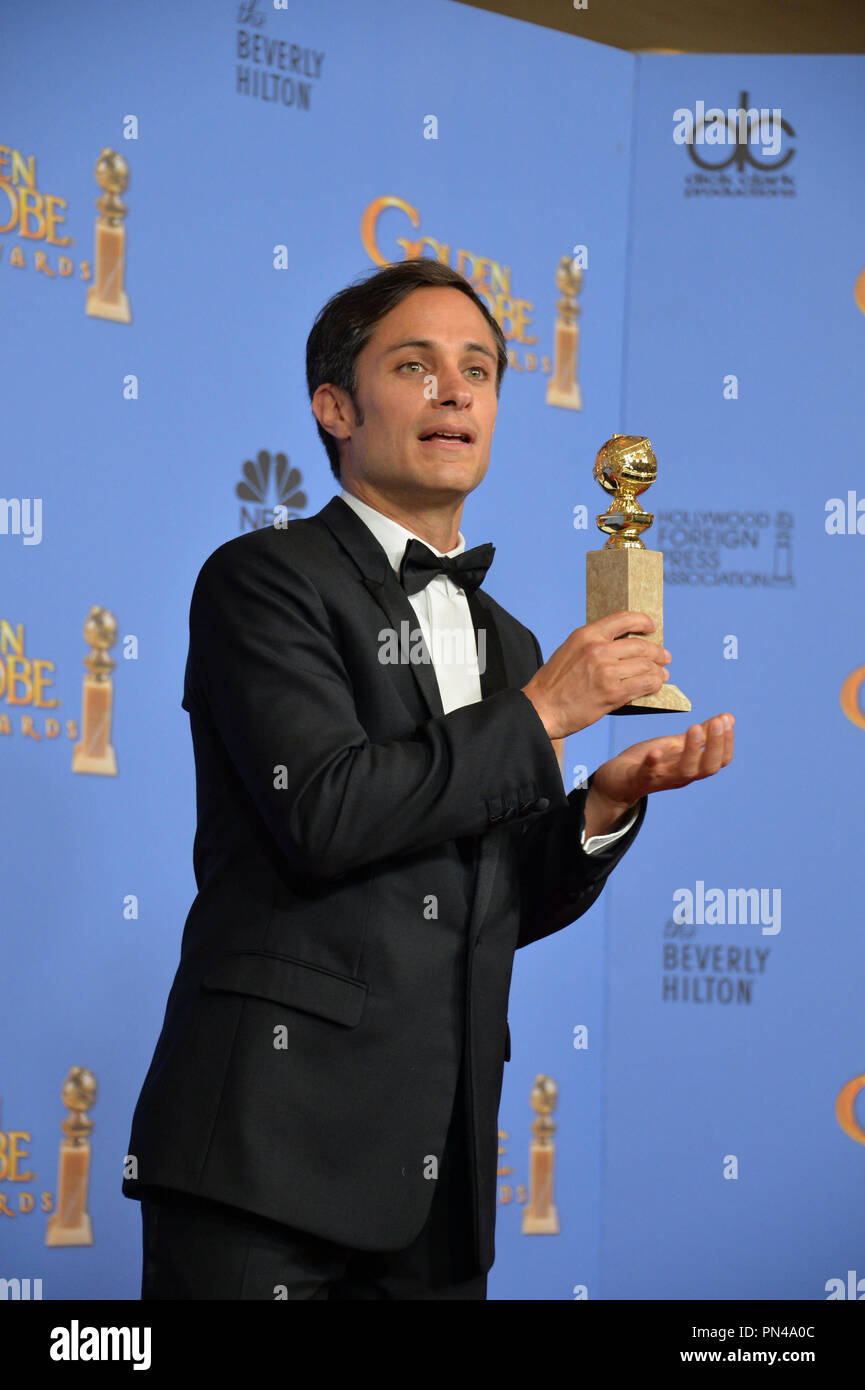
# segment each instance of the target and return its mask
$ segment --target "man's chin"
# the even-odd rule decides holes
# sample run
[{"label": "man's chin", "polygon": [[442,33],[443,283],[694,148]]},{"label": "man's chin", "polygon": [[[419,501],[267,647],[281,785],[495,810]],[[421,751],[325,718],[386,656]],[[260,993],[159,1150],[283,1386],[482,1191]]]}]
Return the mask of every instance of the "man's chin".
[{"label": "man's chin", "polygon": [[411,484],[419,489],[439,493],[467,495],[473,491],[483,479],[487,470],[487,462],[480,463],[477,459],[461,459],[435,458],[422,460],[421,467],[413,466],[410,473]]}]

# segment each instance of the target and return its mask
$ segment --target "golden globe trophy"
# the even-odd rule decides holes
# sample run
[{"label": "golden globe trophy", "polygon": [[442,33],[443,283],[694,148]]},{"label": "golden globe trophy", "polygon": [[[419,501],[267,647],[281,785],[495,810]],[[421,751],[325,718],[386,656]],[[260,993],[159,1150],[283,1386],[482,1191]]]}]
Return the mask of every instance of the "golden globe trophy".
[{"label": "golden globe trophy", "polygon": [[125,228],[122,222],[128,210],[119,195],[125,191],[129,182],[129,170],[125,159],[117,152],[104,147],[95,166],[95,178],[104,192],[95,204],[100,215],[97,221],[95,239],[95,282],[88,289],[86,301],[86,314],[118,322],[131,323],[131,314],[129,300],[124,288],[125,258]]},{"label": "golden globe trophy", "polygon": [[583,271],[574,258],[565,254],[560,261],[556,275],[556,284],[562,296],[557,306],[557,318],[555,328],[553,373],[548,383],[546,398],[548,404],[582,411],[582,395],[577,379],[579,343],[578,321],[580,310],[576,301],[582,285]]},{"label": "golden globe trophy", "polygon": [[115,751],[110,741],[113,692],[111,673],[116,664],[107,651],[117,642],[117,624],[114,614],[105,608],[93,606],[84,625],[84,636],[91,649],[83,660],[87,671],[83,682],[81,739],[73,748],[72,771],[116,776],[117,766]]},{"label": "golden globe trophy", "polygon": [[62,1092],[62,1099],[69,1112],[61,1126],[64,1136],[60,1145],[57,1190],[57,1210],[48,1218],[45,1245],[50,1246],[83,1246],[93,1244],[91,1219],[87,1211],[90,1159],[89,1136],[95,1125],[85,1112],[94,1104],[97,1092],[96,1079],[88,1069],[74,1067],[69,1070]]},{"label": "golden globe trophy", "polygon": [[[649,440],[643,437],[615,434],[600,449],[595,460],[593,476],[612,497],[608,510],[596,518],[599,529],[609,537],[603,550],[586,553],[586,622],[590,623],[619,611],[637,611],[647,613],[655,622],[655,632],[642,635],[663,646],[663,554],[645,549],[641,535],[653,523],[654,515],[641,510],[638,498],[657,478],[657,462]],[[691,710],[691,702],[678,687],[668,682],[657,693],[638,697],[613,713],[624,714]]]},{"label": "golden globe trophy", "polygon": [[532,1124],[533,1139],[530,1146],[529,1169],[529,1200],[523,1211],[522,1230],[523,1234],[558,1234],[560,1229],[557,1211],[553,1203],[553,1187],[555,1152],[552,1138],[556,1127],[551,1115],[557,1104],[558,1090],[553,1078],[540,1074],[535,1077],[530,1099],[537,1116]]}]

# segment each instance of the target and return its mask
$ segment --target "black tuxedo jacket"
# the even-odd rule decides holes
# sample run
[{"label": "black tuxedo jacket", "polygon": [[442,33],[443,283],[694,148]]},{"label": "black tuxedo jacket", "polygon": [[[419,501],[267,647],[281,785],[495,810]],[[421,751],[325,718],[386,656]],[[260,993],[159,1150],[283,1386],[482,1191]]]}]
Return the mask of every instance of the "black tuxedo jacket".
[{"label": "black tuxedo jacket", "polygon": [[565,927],[589,909],[644,818],[610,848],[590,857],[580,848],[585,789],[566,794],[554,748],[523,687],[543,662],[537,639],[481,589],[470,600],[475,627],[487,632],[482,701],[444,714],[432,664],[381,664],[379,633],[418,620],[381,546],[351,508],[336,496],[315,516],[233,538],[208,557],[193,589],[183,705],[190,717],[197,778],[196,897],[189,913],[164,1023],[133,1117],[124,1195],[137,1198],[147,1186],[168,1187],[230,1204],[356,1249],[399,1250],[413,1241],[427,1218],[435,1187],[430,1159],[442,1156],[463,1051],[479,1271],[493,1264],[498,1108],[509,1045],[507,1006],[514,950]]}]

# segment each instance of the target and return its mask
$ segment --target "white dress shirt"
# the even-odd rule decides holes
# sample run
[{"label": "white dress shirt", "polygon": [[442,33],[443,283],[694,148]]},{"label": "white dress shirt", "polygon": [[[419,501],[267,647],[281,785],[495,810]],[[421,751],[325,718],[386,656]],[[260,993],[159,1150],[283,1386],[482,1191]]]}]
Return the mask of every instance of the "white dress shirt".
[{"label": "white dress shirt", "polygon": [[[446,574],[437,574],[419,591],[407,597],[416,614],[438,683],[444,713],[482,700],[479,659],[473,621],[465,592]],[[339,495],[367,526],[384,550],[394,570],[398,575],[407,541],[412,538],[420,540],[437,556],[455,557],[465,550],[465,537],[458,531],[458,543],[451,551],[443,552],[343,489]],[[586,839],[584,830],[580,841],[584,852],[590,854],[599,851],[625,834],[637,817],[635,811],[627,824],[618,831]]]}]

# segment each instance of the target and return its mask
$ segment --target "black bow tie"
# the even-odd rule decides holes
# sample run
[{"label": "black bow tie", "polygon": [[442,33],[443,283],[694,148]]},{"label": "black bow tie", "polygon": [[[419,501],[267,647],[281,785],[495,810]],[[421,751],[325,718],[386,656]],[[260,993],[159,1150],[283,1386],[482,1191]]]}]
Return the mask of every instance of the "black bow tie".
[{"label": "black bow tie", "polygon": [[480,586],[492,562],[496,547],[491,543],[485,543],[454,557],[438,556],[419,540],[411,539],[407,542],[399,573],[399,579],[407,595],[411,595],[424,588],[435,575],[442,573],[448,576],[460,587],[471,593]]}]

